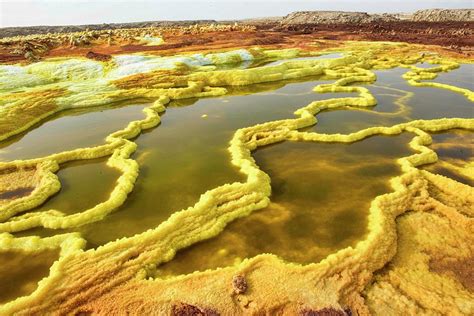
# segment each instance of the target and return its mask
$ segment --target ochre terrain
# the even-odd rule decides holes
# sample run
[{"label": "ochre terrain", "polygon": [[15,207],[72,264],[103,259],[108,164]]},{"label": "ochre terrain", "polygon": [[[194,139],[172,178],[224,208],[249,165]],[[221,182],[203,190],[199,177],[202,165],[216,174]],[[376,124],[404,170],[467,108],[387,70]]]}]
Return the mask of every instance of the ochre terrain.
[{"label": "ochre terrain", "polygon": [[[155,27],[136,29],[95,30],[72,33],[20,36],[0,39],[0,62],[5,63],[12,62],[35,61],[41,58],[77,56],[87,56],[97,58],[97,54],[108,55],[138,52],[146,52],[150,54],[169,55],[185,52],[200,52],[235,48],[233,47],[249,48],[256,45],[268,48],[301,48],[307,50],[319,50],[340,45],[340,41],[353,40],[384,41],[395,41],[440,46],[429,49],[467,56],[472,56],[474,43],[474,22],[424,22],[402,21],[383,21],[368,23],[312,24],[286,24],[276,23],[251,25],[247,24],[237,24],[231,25],[221,24],[199,25],[183,27]],[[162,37],[166,41],[161,45],[151,45],[142,39],[148,37]]]}]

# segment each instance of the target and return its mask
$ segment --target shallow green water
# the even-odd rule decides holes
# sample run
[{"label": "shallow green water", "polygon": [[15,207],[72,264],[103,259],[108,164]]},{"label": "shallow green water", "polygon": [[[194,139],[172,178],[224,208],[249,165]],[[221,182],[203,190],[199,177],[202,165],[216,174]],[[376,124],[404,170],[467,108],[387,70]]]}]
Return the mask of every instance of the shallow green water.
[{"label": "shallow green water", "polygon": [[428,62],[419,62],[421,63],[417,63],[413,66],[417,66],[415,67],[426,69],[433,68],[438,66],[437,64],[433,64]]},{"label": "shallow green water", "polygon": [[432,81],[436,82],[443,83],[456,86],[474,91],[474,64],[461,64],[460,67],[449,72],[439,73],[437,78]]},{"label": "shallow green water", "polygon": [[[443,89],[411,86],[401,77],[407,70],[402,68],[396,68],[391,70],[375,71],[378,80],[373,84],[377,87],[370,85],[366,86],[374,95],[379,103],[376,106],[369,109],[354,110],[356,109],[333,110],[320,112],[317,116],[318,124],[308,130],[323,133],[351,133],[361,129],[376,126],[389,126],[418,119],[429,119],[458,117],[463,118],[472,118],[474,115],[474,108],[472,103],[467,98],[460,94]],[[406,109],[402,114],[393,114],[399,109],[404,109],[394,104],[398,97],[406,94],[406,92],[410,92],[414,94],[405,101]]]},{"label": "shallow green water", "polygon": [[105,137],[115,131],[122,129],[131,121],[145,118],[142,112],[144,105],[131,105],[115,108],[96,108],[72,110],[63,111],[48,120],[37,125],[31,129],[8,140],[0,143],[0,161],[7,161],[21,159],[37,158],[60,152],[79,148],[95,146],[105,143]]},{"label": "shallow green water", "polygon": [[169,217],[172,213],[193,205],[198,201],[201,194],[223,184],[246,180],[230,162],[230,155],[227,148],[234,132],[239,128],[273,120],[291,118],[294,111],[314,100],[335,97],[335,94],[324,95],[313,93],[312,88],[320,82],[313,80],[308,82],[290,82],[284,83],[256,85],[251,87],[234,89],[231,93],[245,94],[254,93],[252,96],[242,95],[175,102],[169,106],[163,116],[161,125],[153,130],[145,132],[135,140],[139,147],[133,157],[140,163],[140,175],[134,189],[123,206],[103,220],[80,228],[91,246],[100,245],[124,236],[130,236],[157,226]]},{"label": "shallow green water", "polygon": [[245,258],[249,258],[262,253],[273,253],[288,261],[306,264],[319,261],[331,253],[348,246],[353,246],[366,235],[367,216],[371,200],[381,194],[390,192],[388,179],[401,173],[395,159],[411,154],[407,145],[414,135],[403,134],[395,137],[379,136],[373,137],[351,144],[332,143],[286,142],[260,148],[253,155],[257,163],[272,178],[272,193],[270,206],[229,224],[221,234],[212,239],[201,242],[179,252],[171,262],[158,267],[158,276],[162,276],[187,273],[231,265]]},{"label": "shallow green water", "polygon": [[107,199],[114,187],[116,181],[120,175],[119,171],[106,166],[107,158],[73,162],[61,165],[61,169],[58,171],[57,175],[61,183],[61,190],[44,204],[33,211],[46,211],[52,209],[60,211],[68,215],[80,212],[91,208]]},{"label": "shallow green water", "polygon": [[[449,166],[464,167],[466,163],[474,158],[474,134],[472,131],[458,130],[454,129],[441,133],[436,133],[431,135],[433,142],[430,147],[438,154],[438,162],[422,167],[424,169],[437,174],[443,175],[465,184],[472,186],[474,186],[474,179],[470,178]],[[449,163],[451,165],[445,165],[445,163]]]},{"label": "shallow green water", "polygon": [[25,296],[31,294],[38,286],[38,281],[49,275],[49,270],[54,261],[58,259],[59,255],[58,250],[45,250],[47,251],[32,252],[10,251],[0,252],[0,281],[0,304],[5,303],[20,296]]}]

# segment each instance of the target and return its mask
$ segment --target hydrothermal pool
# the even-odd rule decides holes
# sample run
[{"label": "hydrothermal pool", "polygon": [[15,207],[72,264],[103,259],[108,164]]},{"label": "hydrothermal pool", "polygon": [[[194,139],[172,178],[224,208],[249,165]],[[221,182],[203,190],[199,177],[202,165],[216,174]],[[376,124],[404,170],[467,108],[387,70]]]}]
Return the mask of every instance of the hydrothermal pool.
[{"label": "hydrothermal pool", "polygon": [[436,82],[442,83],[444,84],[453,85],[467,89],[474,90],[474,64],[461,64],[460,67],[449,72],[444,73],[440,73],[438,77],[433,81]]},{"label": "hydrothermal pool", "polygon": [[464,96],[457,93],[441,89],[426,87],[412,87],[401,77],[407,70],[399,68],[375,72],[377,79],[373,86],[366,86],[377,99],[377,106],[368,109],[346,108],[321,112],[318,116],[318,123],[309,129],[321,133],[350,133],[366,128],[377,126],[390,126],[412,120],[446,118],[452,117],[471,118],[474,112],[471,101],[467,100]]},{"label": "hydrothermal pool", "polygon": [[186,102],[178,102],[170,104],[163,116],[160,126],[141,135],[136,141],[138,148],[135,156],[140,165],[143,175],[136,184],[140,189],[133,192],[123,206],[103,221],[91,224],[80,229],[91,245],[101,245],[119,238],[136,234],[157,226],[167,219],[172,213],[193,205],[198,202],[200,195],[213,188],[226,183],[244,182],[245,178],[230,162],[230,156],[226,149],[233,133],[236,129],[268,121],[292,117],[294,110],[314,100],[329,98],[335,94],[324,95],[312,93],[311,88],[321,81],[314,80],[300,83],[288,83],[279,89],[271,90],[283,84],[254,86],[248,91],[239,89],[238,93],[245,95],[195,100],[191,99]]},{"label": "hydrothermal pool", "polygon": [[0,270],[0,281],[2,285],[2,290],[0,293],[0,303],[4,303],[14,299],[17,297],[31,294],[38,287],[38,282],[49,274],[50,267],[59,257],[59,252],[56,250],[38,251],[26,252],[18,250],[16,251],[4,251],[0,252],[0,259],[2,263]]},{"label": "hydrothermal pool", "polygon": [[[142,308],[167,313],[171,302],[188,302],[230,314],[236,304],[250,309],[252,299],[268,307],[278,301],[306,302],[304,292],[318,298],[317,307],[361,309],[362,295],[372,307],[383,300],[384,273],[398,268],[404,254],[415,257],[406,245],[408,239],[398,229],[397,217],[413,219],[412,213],[426,215],[424,211],[446,212],[454,204],[462,214],[468,214],[469,197],[472,187],[435,175],[427,164],[437,162],[434,133],[474,130],[472,115],[473,91],[460,87],[436,84],[435,73],[453,71],[458,61],[420,53],[420,48],[403,44],[347,42],[343,54],[327,59],[299,57],[298,50],[254,50],[171,58],[136,56],[116,57],[111,64],[73,62],[77,77],[60,78],[18,94],[6,88],[1,111],[19,119],[17,129],[3,116],[0,125],[5,144],[27,128],[24,146],[19,139],[13,143],[31,159],[11,161],[12,157],[1,163],[0,243],[2,250],[23,249],[32,242],[41,249],[61,249],[58,259],[34,292],[0,307],[6,313],[32,308],[43,313],[51,309],[82,313],[104,305],[112,294],[115,308],[123,309],[126,302],[153,297],[155,301]],[[112,109],[124,115],[110,116],[92,111],[81,115],[54,117],[55,113],[112,104],[131,105],[139,101],[149,105]],[[457,285],[441,289],[447,307],[465,311],[464,294]],[[30,153],[38,148],[27,137],[42,139],[41,131],[53,137],[50,151]],[[234,278],[251,284],[251,292],[228,295]],[[37,121],[25,114],[32,99],[41,118],[49,118],[48,124],[32,126]],[[442,277],[425,269],[430,263],[420,259],[415,266],[421,278]],[[74,134],[83,129],[85,138],[61,137],[53,128]],[[99,128],[88,135],[88,120],[96,117]],[[457,163],[457,172],[470,176],[469,164]],[[467,227],[462,217],[449,216],[450,224]],[[456,203],[449,202],[453,187],[457,193]],[[443,232],[444,222],[430,221]],[[432,188],[444,187],[443,195],[434,192]],[[428,63],[434,67],[415,67],[420,62]],[[18,277],[9,282],[14,285],[22,283]],[[63,80],[58,89],[52,89],[58,80]],[[457,253],[468,256],[464,246]],[[454,303],[449,297],[462,297]],[[462,240],[469,240],[461,229]],[[53,61],[46,68],[56,67]]]},{"label": "hydrothermal pool", "polygon": [[401,135],[390,137],[374,137],[351,144],[290,142],[271,145],[257,150],[253,155],[257,163],[272,179],[272,198],[269,206],[248,216],[231,223],[218,237],[197,244],[178,253],[172,261],[157,268],[157,277],[184,274],[238,264],[244,259],[253,257],[263,253],[273,253],[287,261],[306,264],[317,262],[328,255],[348,246],[353,246],[366,235],[367,213],[370,207],[370,203],[376,196],[389,192],[388,180],[401,172],[395,158],[411,154],[408,145],[413,135]]},{"label": "hydrothermal pool", "polygon": [[60,152],[83,147],[91,147],[103,143],[107,135],[126,126],[132,120],[143,118],[143,105],[132,105],[126,107],[94,109],[87,109],[69,110],[61,113],[36,127],[30,131],[21,134],[1,143],[0,146],[0,160],[7,161],[11,160],[36,158]]},{"label": "hydrothermal pool", "polygon": [[474,186],[473,167],[474,151],[473,147],[474,143],[472,131],[458,130],[450,130],[443,133],[436,133],[431,135],[433,142],[431,148],[438,154],[438,162],[425,166],[424,169],[450,178],[462,183],[472,186]]}]

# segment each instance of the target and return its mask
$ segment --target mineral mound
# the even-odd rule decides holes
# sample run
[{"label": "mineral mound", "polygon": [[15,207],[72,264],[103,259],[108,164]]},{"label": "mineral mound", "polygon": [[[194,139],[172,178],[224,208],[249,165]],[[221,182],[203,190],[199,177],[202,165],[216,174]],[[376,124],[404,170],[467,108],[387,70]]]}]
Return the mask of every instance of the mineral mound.
[{"label": "mineral mound", "polygon": [[288,15],[281,20],[282,25],[318,24],[352,24],[375,23],[385,22],[408,21],[446,22],[449,21],[466,22],[470,22],[474,21],[473,9],[427,9],[417,11],[413,14],[401,13],[388,14],[390,13],[376,14],[369,14],[365,12],[324,11],[302,11],[294,12]]},{"label": "mineral mound", "polygon": [[299,12],[294,12],[286,16],[281,22],[283,24],[328,24],[351,23],[368,23],[373,21],[373,17],[365,12],[354,12],[332,11],[297,11]]},{"label": "mineral mound", "polygon": [[413,21],[423,21],[436,22],[457,21],[470,22],[474,21],[474,9],[427,9],[425,10],[420,10],[415,12],[412,18]]}]

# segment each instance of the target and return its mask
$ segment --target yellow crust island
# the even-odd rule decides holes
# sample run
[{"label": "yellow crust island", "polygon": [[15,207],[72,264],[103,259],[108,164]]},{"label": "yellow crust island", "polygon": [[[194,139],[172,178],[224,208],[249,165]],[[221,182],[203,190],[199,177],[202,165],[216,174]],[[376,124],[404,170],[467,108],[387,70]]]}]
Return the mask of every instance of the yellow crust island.
[{"label": "yellow crust island", "polygon": [[[376,126],[345,134],[323,134],[306,129],[318,123],[318,114],[324,110],[363,109],[376,106],[377,100],[368,88],[378,80],[374,70],[402,67],[407,69],[403,77],[411,86],[436,88],[456,93],[474,103],[474,91],[436,81],[437,74],[458,68],[460,63],[472,62],[429,53],[427,46],[379,42],[346,42],[333,50],[342,53],[342,57],[330,59],[297,58],[315,56],[332,51],[311,52],[294,49],[272,50],[257,48],[161,57],[140,54],[115,56],[107,61],[58,58],[27,65],[0,65],[0,139],[5,140],[26,130],[53,114],[67,109],[109,105],[125,102],[150,103],[144,110],[145,119],[130,122],[127,127],[108,135],[102,145],[55,153],[45,157],[1,162],[0,169],[0,205],[0,253],[19,252],[28,257],[31,253],[56,250],[59,254],[48,273],[28,295],[4,302],[0,309],[1,315],[90,314],[264,315],[327,315],[391,315],[395,314],[464,315],[474,314],[473,253],[474,235],[474,189],[468,185],[423,169],[423,165],[437,162],[438,156],[429,146],[432,142],[431,134],[455,129],[471,132],[474,128],[474,118],[445,118],[413,120],[390,126]],[[234,220],[247,216],[269,205],[272,198],[271,179],[257,164],[251,153],[259,147],[282,142],[329,143],[354,143],[374,136],[403,134],[411,135],[410,147],[414,154],[396,160],[401,169],[400,175],[390,180],[391,192],[372,199],[368,213],[367,234],[355,245],[334,252],[321,261],[303,265],[286,261],[271,253],[260,254],[227,267],[162,278],[156,272],[161,264],[172,261],[178,251],[217,236]],[[245,177],[245,181],[225,184],[203,193],[196,204],[174,213],[158,227],[87,250],[82,234],[63,231],[103,220],[125,202],[140,174],[139,165],[133,156],[137,146],[134,140],[143,131],[159,125],[168,105],[179,99],[226,96],[230,87],[303,78],[320,75],[331,82],[314,86],[314,93],[352,93],[353,96],[318,100],[299,108],[291,119],[271,121],[235,130],[227,148],[231,162]],[[78,213],[66,214],[58,210],[32,211],[61,189],[56,173],[65,162],[94,159],[107,156],[107,165],[121,173],[106,201]],[[223,64],[285,59],[279,64],[241,69]],[[457,164],[451,169],[473,180],[473,156],[463,164]],[[48,229],[52,237],[18,237],[18,233],[37,228]],[[407,94],[397,101],[398,110],[390,115],[403,115],[407,110],[402,99],[411,97]],[[418,68],[418,61],[433,64],[432,68]]]}]

